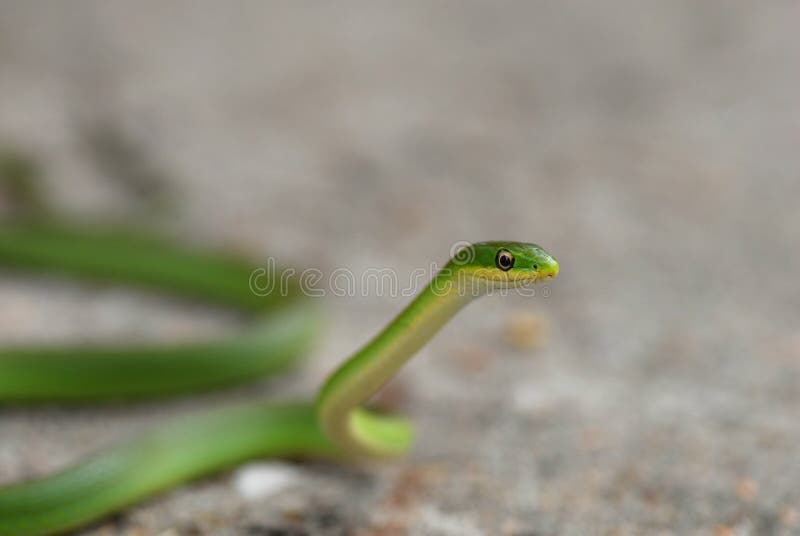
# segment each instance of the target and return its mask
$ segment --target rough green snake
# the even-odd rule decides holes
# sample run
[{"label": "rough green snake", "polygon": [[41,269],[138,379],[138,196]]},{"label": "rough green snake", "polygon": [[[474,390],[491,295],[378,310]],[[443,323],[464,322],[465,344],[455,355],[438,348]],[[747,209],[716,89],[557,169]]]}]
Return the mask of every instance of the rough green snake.
[{"label": "rough green snake", "polygon": [[[393,457],[406,453],[413,443],[413,428],[405,418],[370,411],[363,406],[448,320],[472,300],[497,288],[512,288],[552,278],[559,272],[554,258],[535,244],[496,241],[471,244],[458,251],[393,321],[328,377],[314,401],[278,404],[260,402],[226,408],[168,425],[99,453],[51,476],[0,488],[0,535],[50,534],[77,528],[175,485],[256,457],[314,458]],[[306,350],[317,326],[317,316],[297,287],[284,295],[256,296],[248,285],[255,264],[231,255],[201,251],[133,231],[86,229],[63,224],[13,224],[0,229],[0,264],[6,268],[43,271],[92,280],[135,285],[210,301],[255,313],[257,320],[249,330],[228,339],[164,345],[86,346],[36,346],[0,349],[0,400],[22,402],[126,399],[194,391],[245,380],[282,369]]]}]

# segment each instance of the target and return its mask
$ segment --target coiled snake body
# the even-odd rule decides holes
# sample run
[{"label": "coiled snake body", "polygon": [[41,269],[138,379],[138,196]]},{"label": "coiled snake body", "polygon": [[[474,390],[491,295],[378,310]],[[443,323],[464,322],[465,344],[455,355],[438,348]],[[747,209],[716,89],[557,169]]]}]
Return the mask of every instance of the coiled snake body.
[{"label": "coiled snake body", "polygon": [[[256,457],[333,458],[365,456],[386,458],[405,454],[413,442],[412,425],[404,418],[371,412],[362,406],[464,305],[495,288],[521,286],[556,276],[559,264],[537,244],[494,241],[469,245],[452,257],[426,288],[382,331],[332,373],[319,392],[315,401],[279,404],[259,402],[229,408],[177,422],[112,447],[51,476],[0,488],[0,535],[26,535],[58,533],[84,525],[170,487]],[[0,230],[0,265],[10,268],[53,272],[75,277],[137,285],[211,301],[255,313],[259,320],[250,330],[229,339],[168,345],[23,347],[0,349],[0,400],[22,402],[126,399],[200,390],[279,371],[307,349],[317,326],[317,317],[299,291],[259,298],[249,287],[253,264],[225,254],[202,252],[132,231],[101,231],[46,224],[8,225]]]}]

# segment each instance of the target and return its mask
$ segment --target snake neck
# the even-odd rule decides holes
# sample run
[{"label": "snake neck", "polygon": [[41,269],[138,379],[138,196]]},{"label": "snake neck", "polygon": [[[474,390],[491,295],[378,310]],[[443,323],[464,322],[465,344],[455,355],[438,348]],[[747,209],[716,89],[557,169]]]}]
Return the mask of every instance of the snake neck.
[{"label": "snake neck", "polygon": [[467,288],[454,271],[445,267],[417,297],[384,329],[351,357],[331,375],[320,390],[317,402],[319,423],[328,437],[347,453],[380,457],[395,456],[406,452],[414,438],[411,426],[405,419],[374,414],[359,407],[382,388],[418,350],[423,346],[461,309],[479,295]]}]

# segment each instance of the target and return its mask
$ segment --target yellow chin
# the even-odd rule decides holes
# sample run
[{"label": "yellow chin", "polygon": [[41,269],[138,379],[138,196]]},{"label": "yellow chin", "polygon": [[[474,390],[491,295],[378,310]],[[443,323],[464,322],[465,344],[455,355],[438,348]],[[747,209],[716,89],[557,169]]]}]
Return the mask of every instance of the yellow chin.
[{"label": "yellow chin", "polygon": [[498,269],[482,268],[477,268],[469,271],[468,275],[473,284],[486,285],[495,288],[515,288],[534,283],[544,279],[540,274],[536,272],[511,270],[506,272]]}]

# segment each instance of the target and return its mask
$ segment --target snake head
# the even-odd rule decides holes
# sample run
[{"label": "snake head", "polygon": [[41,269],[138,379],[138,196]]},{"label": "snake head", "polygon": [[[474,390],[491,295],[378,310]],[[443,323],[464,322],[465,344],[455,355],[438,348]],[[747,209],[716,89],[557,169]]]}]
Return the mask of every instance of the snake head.
[{"label": "snake head", "polygon": [[551,279],[558,275],[559,266],[554,257],[537,244],[507,241],[490,241],[465,245],[453,254],[449,266],[459,278],[474,283],[486,283],[493,288],[511,288]]}]

